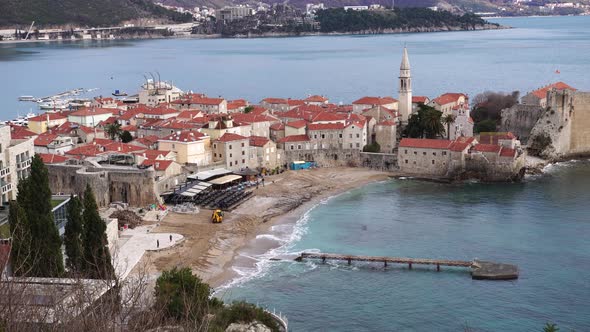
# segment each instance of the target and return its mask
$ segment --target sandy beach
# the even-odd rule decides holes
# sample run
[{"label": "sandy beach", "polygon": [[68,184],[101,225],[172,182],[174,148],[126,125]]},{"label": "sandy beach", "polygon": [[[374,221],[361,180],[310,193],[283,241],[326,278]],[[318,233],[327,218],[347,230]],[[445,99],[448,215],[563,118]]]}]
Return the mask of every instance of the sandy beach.
[{"label": "sandy beach", "polygon": [[253,197],[226,214],[223,224],[214,224],[210,222],[211,210],[202,209],[198,214],[185,214],[169,213],[156,229],[155,232],[176,233],[184,235],[185,241],[177,247],[165,251],[149,253],[143,259],[153,274],[158,275],[160,271],[179,266],[188,266],[205,281],[214,287],[219,287],[239,276],[232,268],[235,264],[254,266],[255,261],[247,262],[237,254],[242,249],[261,254],[279,246],[278,242],[257,240],[255,236],[267,233],[273,225],[296,222],[302,214],[323,199],[369,183],[388,179],[393,174],[360,168],[322,168],[313,170],[290,171],[265,178],[265,186],[255,189]]}]

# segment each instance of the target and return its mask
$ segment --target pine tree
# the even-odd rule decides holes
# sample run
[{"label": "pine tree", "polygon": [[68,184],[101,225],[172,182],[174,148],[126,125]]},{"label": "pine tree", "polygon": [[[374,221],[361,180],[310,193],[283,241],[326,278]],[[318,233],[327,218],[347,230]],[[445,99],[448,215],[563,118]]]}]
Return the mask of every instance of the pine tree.
[{"label": "pine tree", "polygon": [[27,276],[30,272],[33,263],[36,256],[32,253],[30,227],[26,214],[24,210],[17,201],[11,201],[9,207],[9,218],[10,230],[12,238],[11,261],[13,272],[16,276]]},{"label": "pine tree", "polygon": [[83,264],[83,244],[82,240],[83,234],[82,205],[78,197],[72,195],[68,204],[67,211],[67,222],[65,226],[64,240],[66,257],[66,266],[71,274],[75,275],[82,272]]},{"label": "pine tree", "polygon": [[23,191],[19,191],[19,202],[26,213],[31,232],[31,247],[37,252],[31,272],[31,276],[42,277],[58,277],[62,275],[64,270],[60,236],[53,217],[51,201],[51,192],[49,187],[48,174],[48,170],[40,157],[36,155],[32,158],[31,173],[22,187]]},{"label": "pine tree", "polygon": [[87,185],[84,195],[83,200],[84,209],[83,213],[84,233],[84,240],[83,244],[84,250],[84,260],[83,260],[85,276],[92,279],[108,279],[114,277],[114,270],[111,261],[106,234],[106,225],[98,213],[98,209],[94,194],[90,186],[91,185]]}]

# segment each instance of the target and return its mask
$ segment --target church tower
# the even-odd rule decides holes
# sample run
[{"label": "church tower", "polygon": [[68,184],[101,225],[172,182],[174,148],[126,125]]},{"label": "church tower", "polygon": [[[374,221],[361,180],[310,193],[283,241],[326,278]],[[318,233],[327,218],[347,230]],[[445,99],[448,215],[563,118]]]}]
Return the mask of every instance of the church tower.
[{"label": "church tower", "polygon": [[412,112],[412,91],[411,82],[410,65],[406,46],[404,47],[402,60],[400,65],[399,88],[399,104],[398,110],[401,116],[402,123],[407,123],[410,115]]}]

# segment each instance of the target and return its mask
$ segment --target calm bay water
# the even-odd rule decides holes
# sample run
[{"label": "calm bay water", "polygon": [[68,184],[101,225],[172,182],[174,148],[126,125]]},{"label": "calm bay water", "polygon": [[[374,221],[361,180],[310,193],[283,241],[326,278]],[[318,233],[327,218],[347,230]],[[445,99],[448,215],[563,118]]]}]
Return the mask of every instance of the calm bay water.
[{"label": "calm bay water", "polygon": [[[196,40],[162,40],[0,44],[0,119],[8,119],[27,112],[36,104],[16,102],[19,95],[44,96],[79,87],[100,89],[95,94],[110,95],[116,88],[134,94],[142,82],[144,73],[158,71],[164,79],[171,80],[182,89],[202,92],[213,96],[222,95],[227,98],[246,98],[255,103],[268,96],[300,98],[315,93],[326,95],[334,102],[350,102],[364,95],[397,95],[397,79],[402,48],[405,43],[409,48],[415,94],[433,96],[449,91],[461,91],[474,95],[488,89],[506,91],[518,90],[527,91],[556,80],[563,80],[582,90],[590,90],[590,60],[590,17],[550,17],[535,18],[497,19],[502,24],[517,27],[511,30],[366,36]],[[562,72],[559,76],[554,73],[557,68]]]},{"label": "calm bay water", "polygon": [[519,184],[464,184],[450,185],[407,180],[397,180],[370,185],[338,196],[311,210],[297,228],[304,236],[275,252],[279,257],[302,251],[316,250],[341,253],[469,260],[475,258],[515,264],[519,266],[521,274],[517,281],[473,281],[466,269],[443,268],[443,272],[436,272],[434,268],[416,268],[409,270],[404,266],[383,268],[382,264],[356,263],[352,265],[314,262],[268,262],[260,276],[231,287],[219,294],[226,299],[243,299],[275,308],[287,314],[293,331],[462,331],[466,326],[475,331],[541,331],[546,322],[557,322],[563,331],[590,331],[590,282],[587,271],[590,261],[590,207],[587,203],[590,199],[590,162],[582,161],[550,166],[547,174]]},{"label": "calm bay water", "polygon": [[[483,331],[539,331],[546,321],[558,322],[562,330],[590,331],[590,283],[586,267],[590,266],[590,205],[590,163],[581,162],[555,167],[550,174],[521,184],[493,185],[474,184],[445,185],[407,180],[374,184],[339,196],[313,209],[296,229],[298,236],[276,255],[312,249],[356,254],[467,259],[479,258],[517,264],[521,270],[521,279],[513,282],[492,282],[472,281],[468,273],[460,269],[438,273],[430,270],[357,264],[353,266],[306,263],[265,263],[261,276],[224,290],[223,297],[259,302],[287,313],[293,331],[460,331],[465,325]],[[28,112],[35,104],[16,102],[19,95],[45,96],[78,87],[99,88],[96,94],[109,95],[115,89],[135,93],[146,72],[157,72],[181,88],[229,98],[246,98],[255,103],[268,96],[297,98],[316,93],[329,96],[333,102],[350,102],[363,95],[397,95],[397,78],[403,44],[409,47],[415,94],[433,96],[448,91],[461,91],[474,95],[485,90],[526,91],[560,79],[580,89],[590,91],[590,17],[506,18],[495,21],[517,28],[510,30],[396,35],[213,40],[167,40],[0,44],[0,120]],[[284,225],[268,237],[289,238],[293,230]]]}]

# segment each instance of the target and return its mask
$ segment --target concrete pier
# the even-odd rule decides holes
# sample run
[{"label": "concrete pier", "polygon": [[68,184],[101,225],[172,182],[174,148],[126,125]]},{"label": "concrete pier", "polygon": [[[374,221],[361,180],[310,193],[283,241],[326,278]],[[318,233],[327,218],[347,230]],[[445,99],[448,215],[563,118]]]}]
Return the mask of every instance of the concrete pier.
[{"label": "concrete pier", "polygon": [[414,264],[421,265],[435,265],[438,272],[441,271],[441,266],[463,267],[467,267],[471,269],[472,279],[479,280],[512,280],[518,278],[518,267],[515,265],[476,260],[472,261],[451,260],[431,259],[410,258],[379,256],[362,256],[325,253],[302,253],[294,260],[301,261],[304,259],[321,259],[324,264],[328,260],[346,261],[350,265],[353,261],[376,262],[383,263],[386,268],[388,263],[407,264],[410,270]]}]

